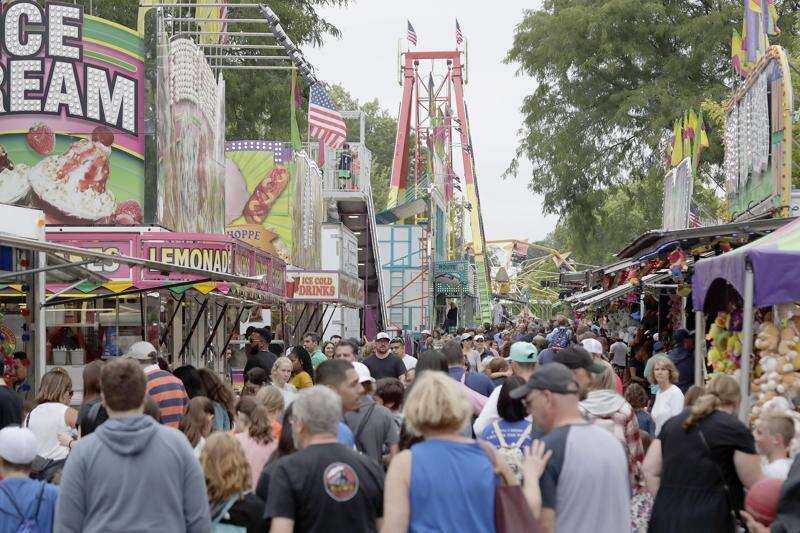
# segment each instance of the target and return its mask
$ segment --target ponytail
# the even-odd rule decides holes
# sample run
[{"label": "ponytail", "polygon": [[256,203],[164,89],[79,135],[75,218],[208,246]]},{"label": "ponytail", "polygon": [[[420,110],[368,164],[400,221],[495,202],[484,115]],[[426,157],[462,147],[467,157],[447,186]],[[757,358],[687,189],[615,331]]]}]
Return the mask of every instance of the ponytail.
[{"label": "ponytail", "polygon": [[723,406],[738,406],[741,397],[738,383],[733,377],[726,375],[719,375],[711,381],[706,390],[706,393],[700,396],[692,406],[688,417],[684,420],[683,425],[684,429],[689,429],[708,416],[713,412]]},{"label": "ponytail", "polygon": [[237,411],[243,413],[248,418],[248,427],[247,432],[250,437],[260,444],[264,445],[269,443],[273,440],[272,427],[272,420],[268,410],[251,397],[245,397],[239,400],[237,407]]},{"label": "ponytail", "polygon": [[684,429],[689,429],[705,418],[722,405],[720,399],[716,394],[708,393],[699,397],[694,403],[690,409],[690,415],[684,420],[683,425]]}]

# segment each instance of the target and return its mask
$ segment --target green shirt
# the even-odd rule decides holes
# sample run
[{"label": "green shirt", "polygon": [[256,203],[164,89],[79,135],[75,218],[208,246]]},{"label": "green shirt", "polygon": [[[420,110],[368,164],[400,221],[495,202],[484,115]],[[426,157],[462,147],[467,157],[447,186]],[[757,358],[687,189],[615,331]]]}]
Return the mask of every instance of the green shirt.
[{"label": "green shirt", "polygon": [[313,369],[316,370],[319,365],[323,362],[327,360],[327,358],[323,352],[318,349],[311,354],[311,360]]}]

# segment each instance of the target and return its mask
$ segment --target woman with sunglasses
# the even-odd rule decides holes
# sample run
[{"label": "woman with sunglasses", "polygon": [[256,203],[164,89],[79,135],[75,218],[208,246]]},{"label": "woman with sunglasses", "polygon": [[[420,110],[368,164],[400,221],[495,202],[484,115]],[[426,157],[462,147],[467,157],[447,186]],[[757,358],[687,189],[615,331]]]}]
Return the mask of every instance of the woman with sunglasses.
[{"label": "woman with sunglasses", "polygon": [[25,419],[24,425],[33,432],[37,442],[37,461],[35,461],[33,477],[40,475],[39,479],[50,480],[55,473],[61,468],[68,455],[74,441],[65,439],[59,439],[59,434],[73,434],[77,423],[78,411],[69,406],[73,395],[71,379],[64,369],[56,368],[48,372],[43,376],[39,390],[35,400],[35,406]]}]

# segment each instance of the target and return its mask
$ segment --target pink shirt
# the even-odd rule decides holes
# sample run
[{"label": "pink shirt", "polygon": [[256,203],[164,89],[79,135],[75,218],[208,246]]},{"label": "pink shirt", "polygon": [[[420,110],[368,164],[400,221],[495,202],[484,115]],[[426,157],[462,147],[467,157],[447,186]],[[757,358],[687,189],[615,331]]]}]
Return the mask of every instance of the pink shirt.
[{"label": "pink shirt", "polygon": [[623,395],[623,384],[621,378],[615,373],[614,372],[615,384],[615,388],[617,393],[621,395]]},{"label": "pink shirt", "polygon": [[255,490],[262,471],[267,461],[277,446],[277,439],[267,444],[260,444],[253,439],[246,433],[243,432],[234,435],[239,441],[243,449],[251,470],[251,480],[252,490]]}]

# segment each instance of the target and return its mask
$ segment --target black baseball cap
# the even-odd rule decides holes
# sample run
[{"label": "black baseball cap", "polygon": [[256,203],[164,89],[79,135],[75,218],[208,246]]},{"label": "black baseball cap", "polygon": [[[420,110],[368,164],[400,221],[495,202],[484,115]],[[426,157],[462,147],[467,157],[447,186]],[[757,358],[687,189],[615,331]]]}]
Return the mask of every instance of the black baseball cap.
[{"label": "black baseball cap", "polygon": [[523,385],[514,389],[510,393],[511,399],[520,399],[526,396],[531,390],[547,390],[559,394],[578,394],[579,388],[570,370],[565,365],[554,362],[542,366],[536,369],[529,380]]},{"label": "black baseball cap", "polygon": [[583,368],[593,373],[601,373],[605,370],[604,366],[594,360],[591,354],[582,347],[572,346],[555,352],[554,361],[560,363],[570,369]]}]

